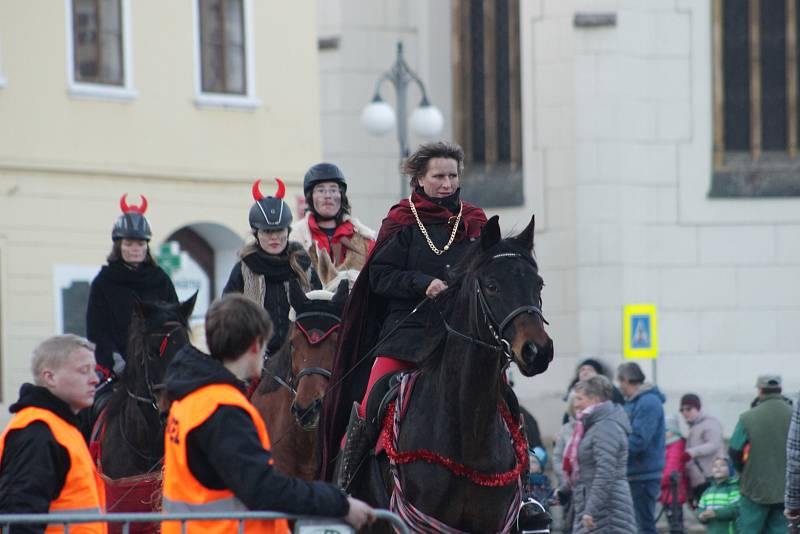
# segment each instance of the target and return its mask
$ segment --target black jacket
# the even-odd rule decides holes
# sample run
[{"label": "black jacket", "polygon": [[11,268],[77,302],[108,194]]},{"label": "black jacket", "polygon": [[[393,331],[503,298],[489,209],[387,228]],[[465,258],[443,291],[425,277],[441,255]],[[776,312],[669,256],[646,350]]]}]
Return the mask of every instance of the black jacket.
[{"label": "black jacket", "polygon": [[[447,282],[450,276],[448,271],[457,263],[471,243],[468,238],[455,243],[441,255],[434,254],[418,227],[409,225],[402,228],[382,247],[375,253],[370,262],[369,271],[372,292],[388,299],[386,315],[382,319],[382,326],[379,337],[383,341],[373,353],[377,356],[388,356],[405,361],[417,363],[417,355],[425,339],[424,334],[431,308],[428,304],[421,308],[412,316],[403,320],[425,297],[428,285],[437,278]],[[426,229],[435,246],[441,250],[449,239],[450,229],[447,224],[425,224]]]},{"label": "black jacket", "polygon": [[265,284],[265,292],[263,306],[268,312],[273,323],[274,333],[268,344],[267,349],[268,354],[275,354],[284,343],[290,327],[289,314],[291,308],[287,294],[285,283],[298,277],[289,264],[289,254],[299,253],[298,260],[299,265],[302,269],[310,274],[310,282],[312,289],[321,289],[321,283],[316,273],[311,267],[311,260],[304,252],[301,244],[294,242],[289,242],[285,252],[279,255],[271,255],[250,246],[252,253],[245,252],[243,259],[235,264],[230,274],[228,281],[223,290],[223,294],[233,292],[244,293],[244,280],[241,267],[243,261],[253,272],[264,276]]},{"label": "black jacket", "polygon": [[[67,449],[58,443],[46,423],[38,420],[23,428],[12,431],[6,436],[5,445],[0,463],[0,514],[17,513],[47,513],[51,502],[56,499],[63,489],[70,466],[70,458]],[[19,400],[10,406],[10,413],[16,413],[27,407],[37,407],[51,411],[69,423],[77,426],[77,418],[68,405],[45,388],[24,383],[20,390]],[[13,533],[40,533],[45,531],[45,525],[24,526],[20,525],[11,528]]]},{"label": "black jacket", "polygon": [[[263,448],[253,421],[247,412],[236,406],[222,406],[203,423],[188,434],[186,444],[189,469],[197,480],[209,489],[230,489],[251,510],[271,510],[297,514],[342,517],[348,513],[349,507],[345,494],[334,485],[316,481],[310,482],[288,477],[269,464],[271,453]],[[190,346],[186,345],[176,356],[168,368],[166,375],[167,394],[171,400],[177,400],[202,387],[212,384],[230,384],[244,391],[244,385],[218,361]]]},{"label": "black jacket", "polygon": [[129,324],[132,311],[134,294],[142,301],[162,301],[172,303],[178,302],[178,298],[172,282],[166,273],[155,264],[142,264],[136,269],[132,269],[121,261],[114,261],[103,267],[100,272],[92,282],[86,314],[87,338],[96,344],[95,354],[98,365],[107,370],[113,369],[113,352],[117,352],[125,359]]}]

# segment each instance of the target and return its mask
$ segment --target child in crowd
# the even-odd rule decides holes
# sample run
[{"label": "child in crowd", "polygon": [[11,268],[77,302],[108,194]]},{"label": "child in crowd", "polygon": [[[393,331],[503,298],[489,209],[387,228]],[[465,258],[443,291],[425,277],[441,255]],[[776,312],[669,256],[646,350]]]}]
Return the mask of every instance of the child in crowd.
[{"label": "child in crowd", "polygon": [[702,494],[696,513],[698,518],[706,527],[711,534],[733,534],[738,532],[736,524],[738,513],[738,504],[740,496],[738,480],[734,475],[734,469],[729,459],[722,457],[718,457],[713,462],[711,471],[712,475],[712,485]]},{"label": "child in crowd", "polygon": [[536,447],[529,450],[528,497],[532,497],[542,505],[547,510],[553,495],[553,492],[549,478],[544,472],[547,462],[547,452],[541,447]]},{"label": "child in crowd", "polygon": [[[665,416],[665,428],[666,432],[665,441],[666,446],[665,465],[662,475],[659,501],[664,508],[671,528],[676,529],[683,528],[682,506],[686,501],[688,486],[685,464],[682,458],[685,451],[686,440],[682,437],[677,415]],[[674,472],[675,483],[672,482]]]}]

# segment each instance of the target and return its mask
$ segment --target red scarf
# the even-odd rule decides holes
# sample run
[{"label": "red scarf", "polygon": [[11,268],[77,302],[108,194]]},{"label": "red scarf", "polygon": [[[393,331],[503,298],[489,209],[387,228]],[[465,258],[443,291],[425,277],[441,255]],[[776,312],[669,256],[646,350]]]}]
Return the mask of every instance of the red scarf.
[{"label": "red scarf", "polygon": [[[320,228],[313,214],[309,212],[308,219],[308,225],[312,238],[316,243],[318,248],[326,250],[335,265],[341,264],[344,260],[347,248],[343,246],[339,246],[342,238],[351,239],[355,232],[354,224],[348,220],[343,222],[336,227],[334,234],[329,240],[328,235],[324,230]],[[332,247],[338,251],[338,257],[335,257]]]},{"label": "red scarf", "polygon": [[[403,199],[391,208],[387,216],[383,221],[378,235],[377,242],[382,242],[404,226],[417,224],[408,199]],[[458,242],[465,237],[472,238],[478,237],[482,228],[488,221],[483,210],[467,202],[463,202],[461,222],[454,242]],[[440,223],[448,221],[455,216],[446,208],[428,200],[414,190],[411,197],[422,224]]]}]

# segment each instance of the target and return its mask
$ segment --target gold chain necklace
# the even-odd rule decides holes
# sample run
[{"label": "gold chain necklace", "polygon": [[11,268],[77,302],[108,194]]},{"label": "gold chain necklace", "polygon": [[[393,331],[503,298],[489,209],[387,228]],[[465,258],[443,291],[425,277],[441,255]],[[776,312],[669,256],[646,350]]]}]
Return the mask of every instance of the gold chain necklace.
[{"label": "gold chain necklace", "polygon": [[435,246],[430,237],[417,212],[411,196],[408,198],[411,210],[413,214],[421,232],[425,238],[429,247],[437,256],[441,255],[449,249],[455,238],[461,218],[463,210],[463,203],[460,202],[460,208],[448,242],[445,245],[441,251]]}]

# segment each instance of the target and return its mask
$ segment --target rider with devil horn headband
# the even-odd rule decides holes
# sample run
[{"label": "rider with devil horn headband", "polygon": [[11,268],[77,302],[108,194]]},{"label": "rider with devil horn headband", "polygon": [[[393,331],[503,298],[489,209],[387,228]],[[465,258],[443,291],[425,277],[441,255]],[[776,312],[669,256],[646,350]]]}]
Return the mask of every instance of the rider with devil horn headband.
[{"label": "rider with devil horn headband", "polygon": [[343,483],[352,475],[352,467],[358,465],[366,449],[365,401],[373,384],[381,377],[391,372],[416,366],[419,352],[424,342],[428,311],[427,305],[410,317],[410,312],[426,297],[434,297],[445,288],[449,269],[457,263],[472,240],[478,237],[487,220],[483,210],[460,199],[459,179],[463,169],[464,152],[458,145],[442,142],[424,144],[404,162],[403,172],[410,178],[412,194],[391,208],[381,227],[374,250],[355,283],[344,311],[331,384],[342,383],[341,387],[332,390],[324,400],[322,476],[332,477],[333,460],[346,427],[349,427],[343,455]]},{"label": "rider with devil horn headband", "polygon": [[347,183],[344,175],[339,167],[330,163],[319,163],[312,166],[307,172],[304,178],[304,193],[308,212],[305,217],[292,226],[293,238],[307,250],[314,244],[321,250],[325,250],[336,265],[342,264],[348,254],[362,254],[361,265],[366,259],[366,255],[373,249],[376,233],[350,214],[351,209],[347,195]]},{"label": "rider with devil horn headband", "polygon": [[147,199],[142,195],[140,205],[129,205],[125,193],[120,199],[121,214],[117,219],[112,230],[113,247],[107,258],[108,264],[103,267],[92,283],[86,312],[87,338],[97,345],[95,352],[98,369],[107,377],[119,374],[124,366],[129,325],[135,296],[141,301],[162,301],[176,304],[178,300],[174,286],[168,275],[155,262],[150,252],[149,243],[152,234],[150,226],[144,215],[148,206]]},{"label": "rider with devil horn headband", "polygon": [[284,182],[277,178],[278,190],[274,196],[264,196],[260,191],[260,178],[252,185],[252,194],[255,201],[249,212],[249,223],[255,239],[240,251],[240,259],[232,269],[223,293],[239,292],[260,304],[268,311],[274,326],[274,333],[267,346],[267,352],[272,355],[281,347],[288,333],[290,305],[288,296],[290,279],[297,279],[304,291],[321,288],[321,284],[311,265],[311,260],[301,244],[288,240],[292,218],[290,208],[284,200],[285,188]]}]

